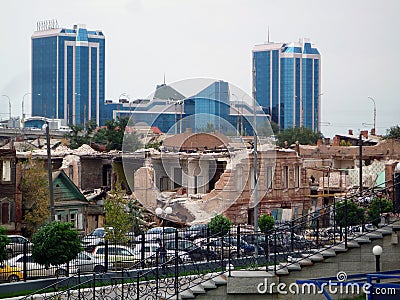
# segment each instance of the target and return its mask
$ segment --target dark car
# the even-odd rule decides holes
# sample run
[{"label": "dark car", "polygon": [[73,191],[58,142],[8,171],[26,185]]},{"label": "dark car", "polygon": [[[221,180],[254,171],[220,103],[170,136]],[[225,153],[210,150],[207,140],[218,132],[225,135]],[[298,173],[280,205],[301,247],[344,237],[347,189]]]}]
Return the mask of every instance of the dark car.
[{"label": "dark car", "polygon": [[[209,260],[213,260],[218,258],[218,255],[214,252],[210,250],[204,249],[203,248],[198,246],[194,243],[192,241],[186,240],[178,240],[178,251],[185,251],[192,261],[203,261],[209,259]],[[175,241],[166,241],[165,244],[165,249],[168,250],[175,250]]]},{"label": "dark car", "polygon": [[197,224],[192,226],[186,230],[184,237],[190,240],[194,240],[198,238],[203,238],[207,237],[208,225],[209,224]]},{"label": "dark car", "polygon": [[[242,251],[244,256],[254,255],[256,247],[254,244],[251,244],[243,240],[241,240],[240,243],[240,248]],[[224,237],[224,240],[229,243],[233,246],[237,246],[237,239],[232,237],[229,239],[228,237]],[[259,244],[258,247],[258,254],[262,255],[263,253],[264,255],[264,250]]]}]

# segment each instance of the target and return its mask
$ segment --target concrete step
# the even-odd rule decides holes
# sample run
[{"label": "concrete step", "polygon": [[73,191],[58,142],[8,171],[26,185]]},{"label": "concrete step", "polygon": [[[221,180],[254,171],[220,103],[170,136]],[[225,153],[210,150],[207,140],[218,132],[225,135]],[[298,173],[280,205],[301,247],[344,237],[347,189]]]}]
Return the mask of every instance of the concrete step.
[{"label": "concrete step", "polygon": [[370,239],[382,239],[383,237],[382,233],[375,231],[371,232],[370,232],[365,235],[367,237]]},{"label": "concrete step", "polygon": [[300,271],[301,269],[301,267],[299,263],[294,262],[290,262],[288,263],[280,263],[280,267],[282,268],[286,268],[290,271]]},{"label": "concrete step", "polygon": [[391,227],[394,231],[400,231],[400,222],[396,222],[392,224],[387,225],[389,226],[387,227]]},{"label": "concrete step", "polygon": [[332,249],[330,248],[322,250],[321,249],[320,254],[324,257],[332,257],[336,256],[336,252]]},{"label": "concrete step", "polygon": [[368,237],[364,236],[358,236],[360,237],[356,237],[356,238],[352,240],[360,244],[372,243],[371,242],[371,241]]},{"label": "concrete step", "polygon": [[340,252],[347,252],[348,250],[347,248],[346,250],[344,243],[342,243],[337,245],[336,245],[331,248],[337,253]]},{"label": "concrete step", "polygon": [[297,262],[301,267],[308,266],[312,266],[314,264],[310,259],[306,258],[292,258],[292,262]]},{"label": "concrete step", "polygon": [[348,249],[349,248],[359,248],[360,246],[360,245],[357,241],[351,240],[347,242]]},{"label": "concrete step", "polygon": [[228,280],[226,275],[222,274],[212,278],[212,282],[213,281],[215,285],[219,286],[221,285],[225,285],[227,284],[227,280]]},{"label": "concrete step", "polygon": [[313,262],[319,262],[324,260],[324,258],[322,254],[318,253],[310,254],[305,253],[301,254],[303,258],[305,258],[311,260]]},{"label": "concrete step", "polygon": [[190,290],[192,293],[196,295],[197,294],[205,294],[206,292],[203,286],[201,285],[196,285],[192,287],[191,286]]},{"label": "concrete step", "polygon": [[195,297],[195,296],[190,290],[186,290],[184,291],[179,294],[179,298],[182,299],[194,299]]},{"label": "concrete step", "polygon": [[382,233],[380,234],[384,235],[389,235],[393,233],[393,228],[386,226],[381,228],[380,228],[375,231]]},{"label": "concrete step", "polygon": [[207,290],[208,289],[213,289],[217,288],[216,284],[215,283],[212,279],[209,280],[202,283],[201,284],[202,287]]}]

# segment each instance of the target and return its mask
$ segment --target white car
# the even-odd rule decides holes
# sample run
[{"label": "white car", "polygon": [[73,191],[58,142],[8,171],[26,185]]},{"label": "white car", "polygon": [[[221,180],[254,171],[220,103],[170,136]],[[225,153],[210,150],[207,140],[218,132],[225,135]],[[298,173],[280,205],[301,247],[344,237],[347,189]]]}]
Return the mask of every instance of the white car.
[{"label": "white car", "polygon": [[[99,227],[101,228],[97,228],[87,235],[82,239],[82,245],[86,251],[92,251],[96,246],[105,244],[105,237],[107,233],[105,228],[103,227]],[[109,226],[109,230],[113,230],[113,228]]]},{"label": "white car", "polygon": [[[26,254],[26,262],[27,276],[28,278],[33,277],[46,277],[53,276],[58,277],[67,276],[67,268],[66,264],[57,266],[51,266],[47,268],[43,265],[35,262],[33,258],[31,253]],[[6,261],[12,267],[17,267],[23,270],[24,264],[24,254],[20,254]],[[71,264],[69,267],[69,274],[73,274],[77,272],[77,269]]]},{"label": "white car", "polygon": [[7,235],[8,239],[9,237],[10,243],[6,245],[7,257],[10,258],[16,255],[23,253],[24,248],[24,244],[26,244],[26,249],[28,252],[31,251],[32,247],[32,243],[30,243],[28,239],[20,235]]},{"label": "white car", "polygon": [[[153,243],[145,243],[144,246],[144,253],[145,259],[152,258],[154,258],[151,260],[155,260],[157,249],[159,249],[159,244]],[[179,262],[183,263],[181,262],[189,261],[190,259],[189,255],[184,251],[178,251]],[[167,261],[171,259],[175,256],[175,250],[166,250],[166,259]],[[134,247],[134,252],[138,254],[140,259],[142,251],[142,244],[137,244],[135,248]]]}]

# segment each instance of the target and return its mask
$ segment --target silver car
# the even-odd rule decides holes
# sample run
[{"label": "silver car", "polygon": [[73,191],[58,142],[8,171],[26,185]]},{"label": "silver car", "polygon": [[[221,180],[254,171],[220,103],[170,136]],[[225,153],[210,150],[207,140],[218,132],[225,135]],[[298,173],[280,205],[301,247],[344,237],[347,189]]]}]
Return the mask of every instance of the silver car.
[{"label": "silver car", "polygon": [[10,243],[6,245],[7,257],[8,258],[10,258],[19,254],[23,253],[24,245],[25,243],[26,245],[26,249],[29,253],[30,252],[32,248],[32,243],[30,243],[28,239],[20,235],[7,235],[8,239],[9,237]]}]

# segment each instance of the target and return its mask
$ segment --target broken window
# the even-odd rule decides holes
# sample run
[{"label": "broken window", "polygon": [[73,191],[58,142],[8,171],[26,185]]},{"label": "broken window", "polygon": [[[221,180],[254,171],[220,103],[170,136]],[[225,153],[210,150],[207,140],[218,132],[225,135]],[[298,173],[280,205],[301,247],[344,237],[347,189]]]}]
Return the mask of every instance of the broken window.
[{"label": "broken window", "polygon": [[3,160],[2,167],[2,181],[11,181],[11,161],[9,160]]}]

